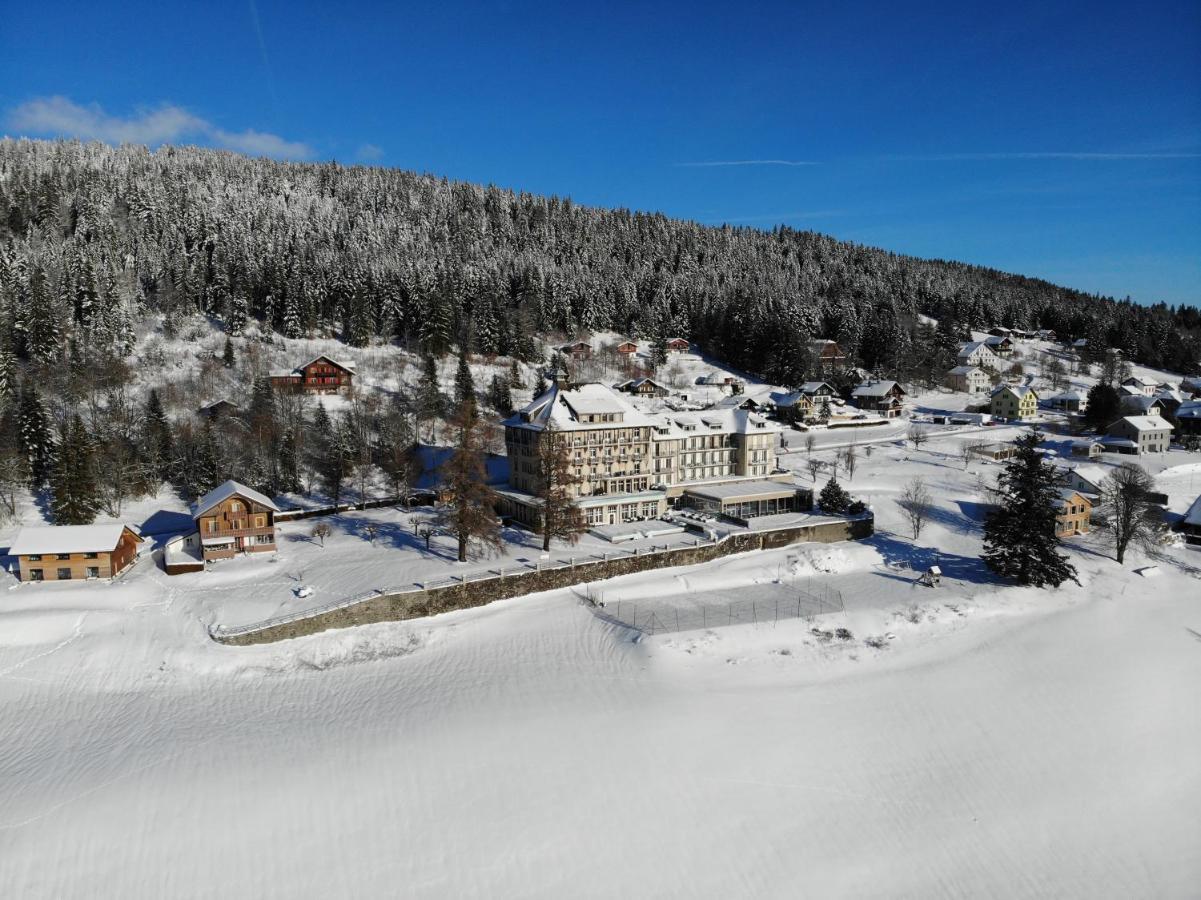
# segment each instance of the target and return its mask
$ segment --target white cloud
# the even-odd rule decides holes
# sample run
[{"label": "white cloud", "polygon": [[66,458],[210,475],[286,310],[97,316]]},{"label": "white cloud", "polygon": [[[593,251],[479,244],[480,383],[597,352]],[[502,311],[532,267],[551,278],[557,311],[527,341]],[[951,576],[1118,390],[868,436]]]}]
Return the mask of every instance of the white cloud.
[{"label": "white cloud", "polygon": [[1033,160],[1050,159],[1111,161],[1132,160],[1191,159],[1201,158],[1201,153],[1187,152],[1142,153],[1100,152],[1000,152],[998,153],[965,153],[922,156],[910,156],[892,157],[899,160],[922,161],[1016,160]]},{"label": "white cloud", "polygon": [[775,159],[749,159],[745,160],[726,160],[677,163],[681,167],[727,167],[750,166],[774,166],[799,167],[820,165],[819,163],[810,161]]},{"label": "white cloud", "polygon": [[356,159],[365,162],[376,161],[383,157],[385,152],[383,148],[377,145],[370,143],[363,143],[356,151]]},{"label": "white cloud", "polygon": [[313,156],[313,150],[305,143],[289,141],[274,134],[249,129],[239,132],[228,131],[177,106],[166,104],[153,109],[144,109],[128,117],[109,115],[97,104],[82,106],[61,95],[30,100],[14,108],[7,117],[8,127],[23,133],[72,137],[109,143],[133,143],[153,145],[184,140],[193,140],[244,153],[284,158],[303,159]]}]

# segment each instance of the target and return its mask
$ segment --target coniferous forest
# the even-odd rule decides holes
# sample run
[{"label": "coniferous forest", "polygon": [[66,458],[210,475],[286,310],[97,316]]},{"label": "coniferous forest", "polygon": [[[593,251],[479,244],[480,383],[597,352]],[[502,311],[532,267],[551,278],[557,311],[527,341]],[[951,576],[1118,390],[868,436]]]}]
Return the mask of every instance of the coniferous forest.
[{"label": "coniferous forest", "polygon": [[[265,384],[253,386],[253,440],[236,442],[246,459],[228,459],[210,427],[171,424],[159,401],[127,398],[121,387],[138,376],[126,363],[149,318],[169,341],[181,323],[200,315],[234,337],[251,328],[294,337],[335,337],[354,346],[391,341],[431,360],[452,351],[540,362],[545,348],[538,336],[609,330],[657,342],[684,335],[724,362],[776,384],[796,385],[811,373],[810,338],[834,338],[860,367],[899,379],[937,380],[968,328],[1052,328],[1063,338],[1086,337],[1091,348],[1119,347],[1132,361],[1191,374],[1201,356],[1201,319],[1197,309],[1148,306],[1091,295],[1023,276],[958,263],[917,259],[790,229],[709,227],[656,214],[582,207],[567,199],[538,196],[391,169],[286,163],[191,147],[145,147],[2,139],[0,157],[0,463],[0,513],[13,510],[18,487],[51,488],[56,521],[87,520],[105,501],[93,487],[98,467],[111,474],[104,487],[119,499],[152,490],[165,478],[192,496],[232,472],[267,490],[296,489],[299,470],[313,470],[333,497],[356,458],[388,470],[389,442],[412,438],[412,414],[431,404],[373,411],[371,422],[314,423],[283,415]],[[391,459],[394,475],[408,463]]]}]

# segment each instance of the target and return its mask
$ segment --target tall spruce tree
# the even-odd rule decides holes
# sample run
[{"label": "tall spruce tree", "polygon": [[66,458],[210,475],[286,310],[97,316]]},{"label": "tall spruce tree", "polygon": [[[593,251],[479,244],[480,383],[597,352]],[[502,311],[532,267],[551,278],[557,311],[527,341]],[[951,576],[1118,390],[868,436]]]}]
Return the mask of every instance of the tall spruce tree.
[{"label": "tall spruce tree", "polygon": [[582,480],[574,474],[571,457],[570,442],[566,435],[552,424],[539,435],[538,478],[536,495],[541,499],[543,550],[549,551],[552,539],[556,538],[574,544],[585,527],[583,516],[575,500],[575,487]]},{"label": "tall spruce tree", "polygon": [[1059,550],[1061,543],[1056,527],[1062,477],[1059,471],[1046,462],[1039,450],[1043,440],[1041,435],[1032,430],[1015,441],[1016,453],[1006,464],[999,477],[996,492],[1000,503],[986,515],[982,558],[993,572],[1024,585],[1056,587],[1066,580],[1075,580],[1075,569]]},{"label": "tall spruce tree", "polygon": [[475,386],[473,377],[468,362],[465,342],[459,352],[455,380],[455,400],[456,406],[460,406],[468,399],[475,400]]},{"label": "tall spruce tree", "polygon": [[176,453],[171,425],[164,411],[157,389],[151,389],[147,401],[143,436],[144,446],[143,455],[158,481],[169,481],[174,475]]},{"label": "tall spruce tree", "polygon": [[51,473],[56,452],[49,414],[37,390],[30,381],[23,385],[18,414],[18,428],[22,450],[28,463],[30,488],[36,490],[45,485]]},{"label": "tall spruce tree", "polygon": [[100,505],[100,501],[93,441],[79,416],[74,414],[64,429],[50,479],[51,493],[51,508],[55,524],[60,525],[91,524]]},{"label": "tall spruce tree", "polygon": [[485,434],[483,425],[474,408],[474,401],[468,400],[457,408],[450,423],[454,441],[453,450],[441,468],[442,480],[450,498],[439,516],[439,524],[457,538],[457,560],[466,562],[470,549],[499,552],[503,544],[494,508],[496,500],[495,493],[487,483],[484,448]]}]

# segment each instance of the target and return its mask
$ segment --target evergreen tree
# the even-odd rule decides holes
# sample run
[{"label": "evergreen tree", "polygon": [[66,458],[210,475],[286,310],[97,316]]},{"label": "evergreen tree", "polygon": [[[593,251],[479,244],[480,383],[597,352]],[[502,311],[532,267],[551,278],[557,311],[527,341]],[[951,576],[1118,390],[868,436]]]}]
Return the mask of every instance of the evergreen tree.
[{"label": "evergreen tree", "polygon": [[468,399],[475,401],[475,389],[474,380],[468,362],[465,343],[460,349],[455,379],[455,406],[461,406]]},{"label": "evergreen tree", "polygon": [[175,450],[172,429],[164,410],[157,389],[151,389],[148,397],[144,423],[144,447],[143,454],[148,466],[160,482],[169,480],[174,476]]},{"label": "evergreen tree", "polygon": [[468,400],[455,411],[450,423],[454,439],[453,451],[441,468],[442,479],[449,496],[448,504],[439,515],[439,524],[455,536],[458,544],[458,561],[467,561],[469,549],[474,548],[499,552],[503,544],[494,506],[496,499],[494,491],[488,486],[484,450],[485,431],[472,402]]},{"label": "evergreen tree", "polygon": [[575,544],[581,532],[586,529],[582,513],[575,501],[575,487],[582,481],[573,473],[569,438],[551,424],[541,434],[538,461],[538,488],[536,494],[541,500],[543,551],[549,551],[552,537]]},{"label": "evergreen tree", "polygon": [[18,416],[18,426],[21,448],[28,465],[30,487],[36,491],[46,483],[52,470],[56,451],[49,414],[35,387],[29,381],[23,385]]},{"label": "evergreen tree", "polygon": [[189,475],[192,481],[192,489],[199,496],[215,488],[225,480],[223,476],[225,468],[211,420],[205,420]]},{"label": "evergreen tree", "polygon": [[423,369],[416,390],[416,415],[419,422],[432,423],[446,414],[446,398],[440,388],[437,371],[437,364],[433,354],[426,354],[423,358]]},{"label": "evergreen tree", "polygon": [[234,348],[231,340],[228,336],[224,343],[222,355],[222,361],[225,368],[230,369],[235,365],[236,358]]},{"label": "evergreen tree", "polygon": [[1090,388],[1087,397],[1087,405],[1083,415],[1087,425],[1098,431],[1104,431],[1111,424],[1121,417],[1121,401],[1119,392],[1111,383],[1099,382]]},{"label": "evergreen tree", "polygon": [[55,461],[50,479],[51,493],[51,508],[56,525],[80,525],[91,524],[100,505],[100,500],[93,442],[80,417],[75,414],[64,430],[60,443],[60,450]]},{"label": "evergreen tree", "polygon": [[997,491],[999,505],[988,513],[985,521],[983,559],[992,571],[1023,585],[1057,586],[1067,579],[1075,580],[1075,570],[1066,557],[1058,552],[1061,542],[1056,529],[1057,504],[1062,478],[1059,472],[1045,461],[1039,449],[1043,439],[1037,432],[1030,432],[1016,440],[1016,453],[1006,464],[999,477]]},{"label": "evergreen tree", "polygon": [[839,514],[846,512],[851,500],[850,496],[834,477],[831,477],[821,491],[819,495],[819,503],[823,512]]},{"label": "evergreen tree", "polygon": [[512,388],[520,388],[524,386],[518,359],[515,356],[510,362],[509,383]]},{"label": "evergreen tree", "polygon": [[500,375],[493,375],[487,395],[488,404],[502,416],[509,416],[513,411],[512,395],[508,378]]}]

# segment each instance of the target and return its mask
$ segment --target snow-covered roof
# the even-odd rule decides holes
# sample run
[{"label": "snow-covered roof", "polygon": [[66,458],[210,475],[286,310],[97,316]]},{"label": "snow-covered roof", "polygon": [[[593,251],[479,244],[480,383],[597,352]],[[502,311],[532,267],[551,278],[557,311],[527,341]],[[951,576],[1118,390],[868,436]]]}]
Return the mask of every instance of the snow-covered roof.
[{"label": "snow-covered roof", "polygon": [[355,370],[354,363],[336,360],[325,354],[319,354],[301,365],[295,371],[299,371],[308,366],[320,360],[324,360],[353,374]]},{"label": "snow-covered roof", "polygon": [[1136,384],[1148,387],[1153,387],[1158,386],[1159,382],[1152,378],[1142,375],[1132,375],[1123,380],[1122,384]]},{"label": "snow-covered roof", "polygon": [[808,395],[814,394],[823,387],[827,389],[832,393],[836,393],[833,387],[824,381],[810,381],[802,384],[799,392]]},{"label": "snow-covered roof", "polygon": [[1009,341],[1009,337],[1005,335],[1000,336],[990,335],[982,342],[991,347],[1000,345]]},{"label": "snow-covered roof", "polygon": [[1096,488],[1100,488],[1105,479],[1109,473],[1107,469],[1100,466],[1090,465],[1082,465],[1069,469],[1070,472]]},{"label": "snow-covered roof", "polygon": [[1148,412],[1153,409],[1158,409],[1162,400],[1157,398],[1139,394],[1141,395],[1135,396],[1123,397],[1121,401],[1123,408],[1138,408],[1144,412]]},{"label": "snow-covered roof", "polygon": [[1057,508],[1062,508],[1075,498],[1079,498],[1083,500],[1087,503],[1091,503],[1088,498],[1075,489],[1067,488],[1063,488],[1058,491],[1058,497],[1054,504]]},{"label": "snow-covered roof", "polygon": [[1086,400],[1086,393],[1075,390],[1068,390],[1049,398],[1052,401],[1082,401]]},{"label": "snow-covered roof", "polygon": [[1017,385],[1004,384],[999,386],[992,391],[990,396],[994,396],[1007,390],[1011,392],[1021,399],[1028,394],[1033,394],[1037,399],[1037,394],[1030,386],[1025,384]]},{"label": "snow-covered roof", "polygon": [[1127,416],[1118,421],[1127,422],[1132,427],[1139,431],[1170,430],[1172,426],[1166,420],[1159,416]]},{"label": "snow-covered roof", "polygon": [[962,366],[957,366],[950,370],[948,374],[967,376],[973,373],[978,373],[982,375],[986,375],[983,370],[977,367],[968,365],[960,365]]},{"label": "snow-covered roof", "polygon": [[959,358],[970,356],[978,351],[992,355],[992,350],[986,342],[981,341],[979,342],[969,342],[962,345],[958,353]]},{"label": "snow-covered roof", "polygon": [[121,523],[105,523],[101,524],[54,526],[32,526],[22,528],[9,550],[9,554],[13,556],[100,552],[111,551],[116,548],[124,531],[128,528],[138,539],[142,540],[136,529]]},{"label": "snow-covered roof", "polygon": [[1185,418],[1190,419],[1196,419],[1201,418],[1201,401],[1191,401],[1185,403],[1176,411],[1175,415],[1177,419]]},{"label": "snow-covered roof", "polygon": [[882,397],[886,395],[896,388],[903,390],[897,382],[888,380],[880,380],[882,381],[868,382],[860,385],[855,388],[852,393],[852,397]]},{"label": "snow-covered roof", "polygon": [[1185,524],[1196,526],[1201,526],[1201,495],[1191,504],[1189,509],[1186,513],[1183,520]]},{"label": "snow-covered roof", "polygon": [[[585,383],[566,390],[556,383],[504,422],[506,426],[542,430],[551,426],[560,430],[584,430],[602,427],[648,427],[654,424],[652,418],[630,403],[622,394],[600,383]],[[582,421],[580,416],[608,414],[618,414],[621,421],[605,423]]]},{"label": "snow-covered roof", "polygon": [[675,413],[654,417],[653,439],[666,440],[691,436],[700,433],[728,433],[743,434],[781,431],[779,426],[753,411],[736,408],[723,408],[714,406],[697,414]]},{"label": "snow-covered roof", "polygon": [[619,386],[621,389],[630,388],[636,389],[648,383],[664,391],[668,390],[665,386],[649,377],[641,377],[629,380],[623,383]]},{"label": "snow-covered roof", "polygon": [[194,507],[193,518],[198,517],[213,507],[234,496],[239,496],[278,512],[279,507],[269,498],[259,492],[231,479],[211,491],[199,499]]}]

